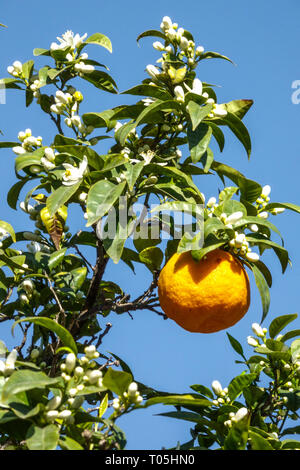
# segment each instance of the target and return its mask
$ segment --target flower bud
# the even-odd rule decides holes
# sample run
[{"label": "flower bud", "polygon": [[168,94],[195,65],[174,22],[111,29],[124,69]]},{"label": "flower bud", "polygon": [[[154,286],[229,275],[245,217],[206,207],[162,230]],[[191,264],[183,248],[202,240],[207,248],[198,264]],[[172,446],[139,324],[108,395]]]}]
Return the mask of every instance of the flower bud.
[{"label": "flower bud", "polygon": [[236,412],[234,418],[233,416],[232,421],[237,422],[239,422],[245,418],[248,414],[248,409],[244,407],[242,407]]},{"label": "flower bud", "polygon": [[252,326],[252,330],[254,333],[255,334],[259,337],[263,337],[265,336],[262,328],[258,323],[253,323]]},{"label": "flower bud", "polygon": [[157,77],[160,73],[159,69],[153,65],[149,64],[151,65],[147,65],[146,70],[149,75],[154,79],[158,78]]},{"label": "flower bud", "polygon": [[58,415],[59,414],[57,410],[51,410],[46,413],[46,420],[51,423],[52,423],[57,419]]},{"label": "flower bud", "polygon": [[66,366],[66,371],[70,373],[72,372],[76,364],[76,359],[77,359],[74,353],[69,353],[66,358],[65,362]]},{"label": "flower bud", "polygon": [[259,343],[257,339],[251,336],[248,336],[247,339],[247,343],[251,346],[255,347],[259,346]]},{"label": "flower bud", "polygon": [[128,390],[128,395],[129,397],[133,397],[135,396],[138,389],[137,383],[133,382],[129,385]]},{"label": "flower bud", "polygon": [[177,101],[184,102],[185,97],[183,88],[180,86],[176,86],[174,89],[174,93]]},{"label": "flower bud", "polygon": [[84,352],[87,358],[89,359],[93,359],[94,357],[94,355],[96,351],[96,347],[94,345],[90,345],[90,346],[85,347]]},{"label": "flower bud", "polygon": [[214,380],[211,385],[214,392],[217,396],[220,395],[223,390],[221,385],[219,381],[215,380]]},{"label": "flower bud", "polygon": [[54,410],[58,408],[60,406],[61,402],[61,397],[59,396],[54,396],[48,403],[46,406],[46,409],[49,410]]},{"label": "flower bud", "polygon": [[60,412],[58,416],[61,419],[65,420],[69,418],[71,416],[72,412],[69,410],[64,410]]}]

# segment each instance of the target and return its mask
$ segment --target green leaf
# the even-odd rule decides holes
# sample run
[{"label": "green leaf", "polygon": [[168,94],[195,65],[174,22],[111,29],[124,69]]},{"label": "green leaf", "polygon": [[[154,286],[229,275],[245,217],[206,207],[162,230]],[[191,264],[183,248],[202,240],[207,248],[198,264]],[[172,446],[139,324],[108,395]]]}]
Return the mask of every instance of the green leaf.
[{"label": "green leaf", "polygon": [[295,320],[298,316],[297,314],[289,314],[287,315],[279,316],[272,321],[269,327],[269,332],[270,338],[275,338],[275,336],[279,334],[289,323]]},{"label": "green leaf", "polygon": [[98,414],[99,418],[103,418],[102,417],[105,413],[108,407],[108,394],[106,393],[104,397],[101,401]]},{"label": "green leaf", "polygon": [[122,371],[117,371],[109,367],[103,379],[103,385],[108,389],[115,393],[117,395],[122,396],[124,392],[128,391],[128,387],[133,380],[132,375],[126,372]]},{"label": "green leaf", "polygon": [[37,451],[46,450],[56,450],[58,444],[59,436],[59,431],[58,426],[52,424],[48,425],[48,426],[41,428],[37,426],[32,425],[29,429],[26,436],[26,443],[29,450]]},{"label": "green leaf", "polygon": [[208,105],[201,106],[193,101],[189,101],[187,108],[192,122],[192,131],[196,131],[195,130],[204,118],[210,113],[212,109],[212,105],[210,104],[206,104]]},{"label": "green leaf", "polygon": [[110,121],[115,112],[113,109],[109,109],[99,113],[94,112],[88,113],[83,114],[82,118],[85,125],[87,126],[91,125],[95,128],[109,127],[109,129],[115,126],[110,127]]},{"label": "green leaf", "polygon": [[48,377],[45,373],[41,372],[34,371],[28,370],[17,370],[11,375],[4,385],[2,392],[1,401],[8,403],[10,401],[12,401],[16,394],[34,389],[42,389],[46,387],[51,387],[59,383],[61,379],[59,377],[55,378]]},{"label": "green leaf", "polygon": [[300,206],[294,204],[288,203],[280,203],[272,202],[274,203],[269,203],[265,208],[266,212],[267,211],[277,208],[284,208],[295,212],[300,213]]},{"label": "green leaf", "polygon": [[227,125],[240,141],[243,145],[247,153],[248,157],[249,158],[250,158],[251,150],[251,141],[249,133],[246,127],[243,123],[235,114],[229,113],[221,120],[217,120],[222,124],[223,124]]},{"label": "green leaf", "polygon": [[45,56],[49,56],[51,55],[49,50],[41,48],[35,48],[33,51],[33,55],[36,56],[44,55]]},{"label": "green leaf", "polygon": [[265,318],[266,317],[269,310],[270,302],[270,294],[268,285],[265,279],[265,278],[261,272],[255,265],[256,264],[252,264],[251,268],[254,275],[255,281],[259,291],[261,297],[263,310],[263,316],[262,314],[261,324]]},{"label": "green leaf", "polygon": [[[121,216],[121,218],[117,220],[116,230],[114,234],[114,238],[106,237],[104,238],[103,243],[106,252],[108,256],[112,259],[115,264],[117,264],[121,258],[124,248],[125,243],[127,239],[131,234],[133,230],[135,225],[135,221],[131,218],[127,220],[122,220],[125,218]],[[114,216],[114,214],[111,215]]]},{"label": "green leaf", "polygon": [[7,200],[8,204],[12,209],[16,210],[17,208],[17,203],[20,193],[24,186],[29,180],[30,179],[25,178],[13,185],[8,192],[7,196]]},{"label": "green leaf", "polygon": [[145,37],[158,37],[162,39],[166,39],[165,35],[160,31],[154,30],[148,30],[140,34],[137,38],[137,42],[139,42],[139,40]]},{"label": "green leaf", "polygon": [[134,87],[123,92],[121,93],[123,94],[127,94],[141,96],[145,96],[155,98],[162,100],[168,100],[172,99],[172,95],[167,91],[163,88],[160,87],[147,84],[142,84]]},{"label": "green leaf", "polygon": [[190,422],[197,423],[203,423],[203,422],[207,423],[199,414],[191,412],[183,411],[174,411],[172,412],[162,413],[155,415],[157,416],[161,416],[173,418]]},{"label": "green leaf", "polygon": [[123,173],[124,175],[130,191],[132,191],[136,182],[140,175],[144,167],[145,163],[144,161],[132,165],[131,163],[126,164],[126,171]]},{"label": "green leaf", "polygon": [[101,46],[105,48],[110,52],[112,53],[112,46],[111,42],[109,38],[103,34],[99,33],[95,33],[87,38],[84,43],[83,45],[90,44],[96,44]]},{"label": "green leaf", "polygon": [[207,247],[202,248],[199,250],[192,250],[192,252],[191,253],[194,260],[199,261],[208,253],[211,251],[213,251],[222,246],[226,243],[226,241],[223,241],[219,242],[213,242],[212,244],[205,246]]},{"label": "green leaf", "polygon": [[15,232],[12,226],[8,223],[0,220],[0,229],[2,229],[6,232],[11,236],[13,241],[16,242],[16,237]]},{"label": "green leaf", "polygon": [[238,340],[237,340],[232,336],[228,333],[226,333],[232,347],[236,352],[244,358],[244,352],[242,347]]},{"label": "green leaf", "polygon": [[296,449],[299,450],[300,448],[300,441],[292,440],[293,439],[289,439],[282,441],[282,448],[281,446],[280,450],[294,450]]},{"label": "green leaf", "polygon": [[218,144],[219,148],[221,152],[223,151],[225,142],[225,138],[223,133],[219,126],[212,122],[208,122],[208,124],[212,129],[212,134],[216,140]]},{"label": "green leaf", "polygon": [[180,406],[190,406],[205,407],[209,407],[213,405],[212,402],[206,399],[195,398],[194,396],[187,394],[181,395],[174,395],[160,396],[151,398],[146,402],[145,407],[151,406],[157,404],[171,405]]},{"label": "green leaf", "polygon": [[117,86],[115,82],[109,74],[103,71],[95,70],[92,72],[87,74],[83,74],[82,78],[91,83],[97,88],[111,93],[117,93]]},{"label": "green leaf", "polygon": [[253,104],[253,100],[245,99],[240,99],[238,100],[234,100],[227,103],[221,104],[220,106],[225,109],[232,114],[236,115],[239,119],[242,119],[249,110]]},{"label": "green leaf", "polygon": [[61,340],[64,345],[68,347],[77,355],[77,347],[72,335],[71,336],[70,332],[50,318],[40,317],[26,317],[15,322],[12,328],[12,332],[16,325],[21,322],[28,322],[36,324],[40,326],[48,329],[54,332]]},{"label": "green leaf", "polygon": [[241,198],[251,203],[255,202],[257,198],[261,197],[262,190],[262,186],[258,183],[255,181],[245,178],[240,178],[238,179],[238,183],[241,193]]},{"label": "green leaf", "polygon": [[56,212],[73,196],[80,186],[81,182],[80,180],[79,182],[73,185],[68,186],[62,185],[57,188],[47,199],[47,209],[48,207],[50,217],[53,217]]},{"label": "green leaf", "polygon": [[61,264],[62,260],[63,261],[67,248],[63,248],[63,249],[56,251],[50,255],[48,262],[48,266],[50,271],[51,271]]},{"label": "green leaf", "polygon": [[90,226],[95,223],[99,220],[106,214],[107,214],[112,207],[121,195],[126,185],[126,181],[116,185],[106,180],[101,180],[94,184],[91,188],[88,194],[87,203],[86,209],[88,217],[87,226]]},{"label": "green leaf", "polygon": [[149,115],[156,113],[162,110],[171,112],[175,110],[180,111],[182,110],[182,108],[179,102],[178,102],[173,99],[174,100],[169,100],[165,101],[157,100],[153,103],[146,107],[140,114],[135,123],[135,126],[139,126],[138,125],[149,121]]},{"label": "green leaf", "polygon": [[250,430],[249,436],[250,438],[251,446],[251,450],[274,450],[270,443],[263,437],[261,435]]},{"label": "green leaf", "polygon": [[32,166],[30,165],[40,165],[40,161],[44,153],[44,149],[39,149],[31,153],[22,154],[22,155],[16,157],[15,162],[15,170],[18,174],[22,169]]},{"label": "green leaf", "polygon": [[160,248],[151,246],[153,247],[148,247],[141,251],[139,254],[140,261],[146,265],[152,272],[159,270],[163,260],[163,256],[164,256]]},{"label": "green leaf", "polygon": [[188,143],[192,161],[193,163],[197,163],[201,158],[207,150],[209,144],[211,139],[212,133],[212,128],[206,124],[202,123],[193,131],[192,126],[189,125],[187,131]]},{"label": "green leaf", "polygon": [[211,51],[206,51],[208,52],[204,52],[200,57],[201,60],[206,59],[222,59],[230,62],[233,64],[235,63],[233,62],[227,57],[218,53]]},{"label": "green leaf", "polygon": [[243,374],[233,378],[228,387],[228,394],[231,400],[235,400],[242,392],[242,391],[250,385],[256,377],[256,374]]},{"label": "green leaf", "polygon": [[75,451],[80,450],[84,450],[82,446],[75,440],[67,436],[63,436],[59,439],[58,444],[63,450],[71,450]]}]

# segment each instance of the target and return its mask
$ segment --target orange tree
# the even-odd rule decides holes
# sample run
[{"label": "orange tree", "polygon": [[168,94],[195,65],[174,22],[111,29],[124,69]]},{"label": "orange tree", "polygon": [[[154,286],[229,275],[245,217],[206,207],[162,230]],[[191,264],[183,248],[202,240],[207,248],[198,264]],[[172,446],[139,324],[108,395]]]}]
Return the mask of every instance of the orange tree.
[{"label": "orange tree", "polygon": [[[214,158],[210,143],[213,138],[222,152],[225,141],[222,128],[229,128],[251,156],[251,140],[242,119],[253,103],[244,99],[219,104],[213,86],[197,78],[196,68],[204,60],[229,58],[197,46],[191,33],[164,17],[159,30],[144,31],[137,40],[150,36],[156,39],[153,45],[160,55],[157,66],[147,65],[145,80],[123,93],[138,98],[134,104],[79,114],[83,95],[74,85],[74,79],[82,79],[95,88],[95,92],[117,93],[117,85],[101,63],[87,56],[88,44],[97,44],[111,51],[111,41],[99,32],[89,37],[68,31],[47,49],[34,49],[35,61],[15,62],[7,68],[10,77],[0,80],[3,87],[24,92],[27,108],[35,101],[42,114],[54,124],[55,133],[51,143],[32,135],[31,128],[20,131],[16,142],[1,142],[0,146],[14,152],[16,181],[6,197],[9,207],[27,212],[30,225],[17,234],[7,221],[1,221],[0,280],[1,322],[11,322],[12,330],[21,328],[22,341],[11,352],[0,342],[0,448],[5,449],[75,450],[124,449],[127,440],[117,423],[120,416],[159,403],[176,406],[166,416],[192,422],[191,441],[177,445],[177,449],[262,449],[271,450],[300,448],[299,442],[283,436],[299,433],[299,427],[289,424],[298,418],[300,354],[299,330],[282,331],[297,315],[286,315],[273,319],[268,330],[257,323],[252,324],[253,334],[247,338],[256,353],[247,359],[241,344],[228,333],[228,339],[246,369],[224,388],[216,379],[211,386],[193,385],[191,393],[178,395],[155,390],[138,381],[122,358],[102,353],[101,344],[111,325],[105,319],[108,315],[147,309],[164,317],[156,291],[161,267],[172,258],[188,252],[196,273],[215,250],[222,251],[219,262],[233,256],[240,269],[246,267],[252,272],[262,300],[262,322],[268,313],[272,275],[261,258],[265,250],[273,250],[285,272],[289,262],[288,253],[281,243],[273,242],[272,233],[282,236],[270,218],[287,209],[300,213],[297,205],[270,201],[270,187],[251,180],[237,170]],[[115,283],[104,278],[107,262],[125,262],[130,270],[139,262],[154,275],[152,283],[134,300]],[[211,174],[217,174],[224,186],[217,196],[207,200],[194,181]],[[67,226],[70,205],[78,206],[83,228],[72,234]],[[177,212],[186,212],[192,219],[192,230],[175,218]],[[216,287],[219,298],[227,298],[226,286],[220,275]],[[112,145],[105,155],[96,152],[103,139],[111,139]],[[184,282],[176,286],[183,299],[189,286]],[[86,245],[94,249],[95,257],[91,262],[85,250]],[[205,289],[213,304],[213,284]],[[143,207],[139,214],[135,206],[141,200]],[[168,293],[168,276],[164,283],[165,297]],[[230,308],[225,311],[229,321],[232,312]],[[169,303],[161,302],[167,314]],[[163,239],[163,232],[168,234],[167,243]],[[231,321],[220,324],[225,329]]]}]

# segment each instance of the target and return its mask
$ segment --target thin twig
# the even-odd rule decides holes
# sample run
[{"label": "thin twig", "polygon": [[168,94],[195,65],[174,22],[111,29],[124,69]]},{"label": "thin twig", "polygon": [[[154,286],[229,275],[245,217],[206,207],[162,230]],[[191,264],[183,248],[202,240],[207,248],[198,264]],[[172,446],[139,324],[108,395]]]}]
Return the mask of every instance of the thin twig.
[{"label": "thin twig", "polygon": [[98,348],[102,342],[103,338],[107,335],[110,330],[112,326],[112,324],[107,322],[106,327],[102,334],[100,334],[96,345],[97,350]]},{"label": "thin twig", "polygon": [[[44,275],[46,276],[49,286],[50,290],[54,297],[59,309],[59,312],[61,314],[63,322],[64,325],[65,321],[65,310],[64,310],[52,284],[51,280],[46,272],[47,271],[44,271]],[[58,323],[59,318],[59,314],[56,316],[56,320]]]}]

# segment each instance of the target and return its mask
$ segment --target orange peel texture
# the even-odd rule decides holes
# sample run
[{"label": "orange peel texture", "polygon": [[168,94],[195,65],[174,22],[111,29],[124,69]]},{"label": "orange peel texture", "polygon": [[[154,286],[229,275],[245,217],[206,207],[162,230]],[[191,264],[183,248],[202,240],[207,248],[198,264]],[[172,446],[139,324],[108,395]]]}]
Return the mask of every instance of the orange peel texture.
[{"label": "orange peel texture", "polygon": [[193,259],[190,252],[175,254],[170,258],[160,273],[158,284],[158,294],[161,307],[167,316],[189,332],[208,333],[216,332],[230,327],[237,323],[247,312],[250,304],[250,288],[248,275],[240,261],[228,252],[218,249],[210,252],[198,262]]}]

